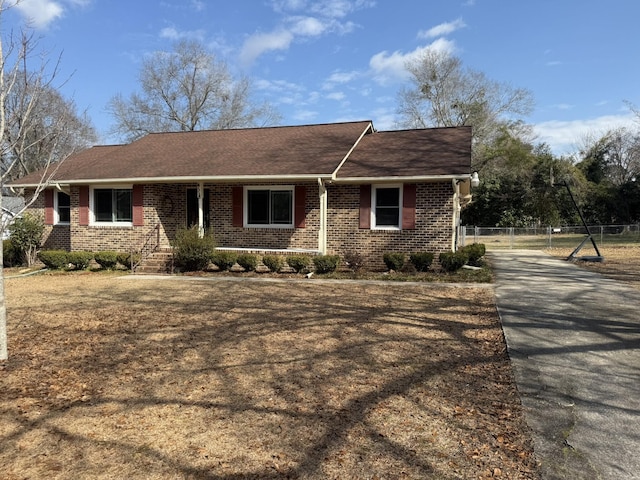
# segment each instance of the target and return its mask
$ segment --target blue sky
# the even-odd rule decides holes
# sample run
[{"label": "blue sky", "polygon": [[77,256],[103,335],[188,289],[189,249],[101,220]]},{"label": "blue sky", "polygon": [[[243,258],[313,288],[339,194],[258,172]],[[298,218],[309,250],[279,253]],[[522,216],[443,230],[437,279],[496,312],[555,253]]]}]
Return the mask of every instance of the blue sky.
[{"label": "blue sky", "polygon": [[429,47],[449,51],[461,58],[464,65],[485,73],[489,78],[532,90],[536,103],[533,113],[524,120],[534,126],[539,140],[549,143],[556,154],[571,153],[586,134],[595,135],[618,125],[636,126],[624,100],[640,105],[640,64],[638,60],[640,4],[637,0],[363,0],[108,0],[24,0],[3,17],[2,34],[29,23],[36,31],[40,47],[53,55],[62,52],[61,79],[70,77],[60,90],[74,99],[79,109],[86,109],[101,136],[101,144],[119,141],[107,133],[114,120],[105,110],[110,97],[121,92],[125,97],[137,89],[137,77],[141,60],[152,51],[169,50],[177,39],[188,38],[199,39],[234,72],[252,79],[256,96],[268,100],[281,112],[284,125],[371,119],[378,130],[395,128],[398,90],[408,84],[404,64]]}]

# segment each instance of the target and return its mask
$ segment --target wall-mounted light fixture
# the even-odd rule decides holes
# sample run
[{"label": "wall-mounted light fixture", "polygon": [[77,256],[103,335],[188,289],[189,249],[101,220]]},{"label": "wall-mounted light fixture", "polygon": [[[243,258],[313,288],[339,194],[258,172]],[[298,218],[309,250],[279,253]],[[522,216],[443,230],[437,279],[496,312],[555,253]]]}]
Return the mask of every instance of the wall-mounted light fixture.
[{"label": "wall-mounted light fixture", "polygon": [[478,187],[480,182],[479,177],[477,172],[473,172],[472,177],[471,175],[471,180],[470,182],[472,187]]}]

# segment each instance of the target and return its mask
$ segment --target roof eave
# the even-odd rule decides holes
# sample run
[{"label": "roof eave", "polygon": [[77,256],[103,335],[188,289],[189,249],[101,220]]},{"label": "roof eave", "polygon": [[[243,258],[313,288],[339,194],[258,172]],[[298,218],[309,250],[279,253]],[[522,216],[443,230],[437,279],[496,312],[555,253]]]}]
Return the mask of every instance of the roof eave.
[{"label": "roof eave", "polygon": [[[230,176],[178,176],[156,177],[133,177],[111,178],[79,179],[59,179],[49,184],[52,185],[85,185],[130,184],[173,183],[231,183],[246,182],[250,181],[255,182],[263,182],[284,181],[288,182],[303,181],[311,181],[315,182],[318,178],[325,179],[331,179],[331,173],[315,173],[313,174],[275,175],[252,175]],[[39,186],[41,184],[21,184],[16,183],[9,185],[14,188],[30,188]]]},{"label": "roof eave", "polygon": [[469,180],[472,174],[449,174],[447,175],[430,175],[408,176],[393,176],[371,177],[355,177],[333,178],[333,183],[355,184],[376,183],[402,183],[413,182],[417,183],[426,182],[447,181],[456,180]]}]

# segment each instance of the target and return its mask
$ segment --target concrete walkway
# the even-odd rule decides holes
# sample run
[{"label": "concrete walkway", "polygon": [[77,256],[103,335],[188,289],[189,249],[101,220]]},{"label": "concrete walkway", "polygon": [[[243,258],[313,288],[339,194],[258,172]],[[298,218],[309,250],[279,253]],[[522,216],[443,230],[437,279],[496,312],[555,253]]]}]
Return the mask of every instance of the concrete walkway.
[{"label": "concrete walkway", "polygon": [[542,463],[543,479],[640,479],[640,292],[565,261],[555,259],[542,252],[527,250],[490,252],[489,256],[495,267],[497,302],[518,387],[528,423],[531,428],[537,459]]}]

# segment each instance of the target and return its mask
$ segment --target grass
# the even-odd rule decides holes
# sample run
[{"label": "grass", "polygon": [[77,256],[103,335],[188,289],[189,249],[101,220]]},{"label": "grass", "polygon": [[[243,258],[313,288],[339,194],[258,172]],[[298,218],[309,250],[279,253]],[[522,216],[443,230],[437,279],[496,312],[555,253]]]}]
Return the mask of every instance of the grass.
[{"label": "grass", "polygon": [[10,361],[0,365],[0,476],[4,479],[41,478],[196,478],[215,479],[284,478],[324,479],[329,478],[489,478],[534,479],[539,478],[497,317],[491,286],[460,288],[435,284],[366,283],[217,281],[213,278],[171,277],[161,280],[73,272],[7,279]]}]

